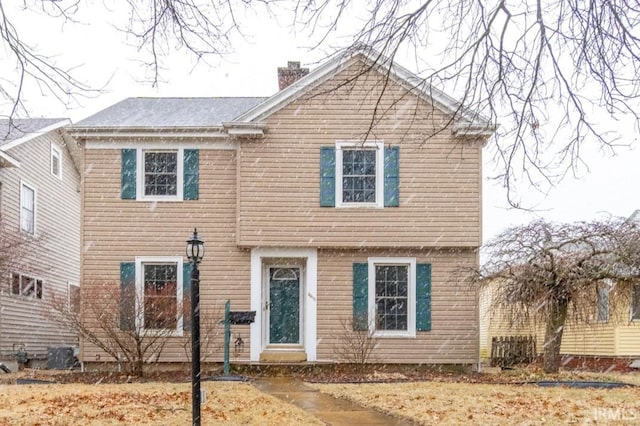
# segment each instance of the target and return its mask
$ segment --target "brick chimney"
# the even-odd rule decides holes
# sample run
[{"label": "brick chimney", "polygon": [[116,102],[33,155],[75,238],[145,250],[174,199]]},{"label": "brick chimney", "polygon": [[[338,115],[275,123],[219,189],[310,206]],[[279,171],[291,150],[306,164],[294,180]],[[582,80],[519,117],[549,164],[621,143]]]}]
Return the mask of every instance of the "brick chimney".
[{"label": "brick chimney", "polygon": [[279,90],[282,90],[294,83],[296,81],[305,76],[309,73],[309,68],[300,68],[300,62],[296,61],[289,61],[286,68],[282,67],[278,67],[277,71],[278,73],[278,78]]}]

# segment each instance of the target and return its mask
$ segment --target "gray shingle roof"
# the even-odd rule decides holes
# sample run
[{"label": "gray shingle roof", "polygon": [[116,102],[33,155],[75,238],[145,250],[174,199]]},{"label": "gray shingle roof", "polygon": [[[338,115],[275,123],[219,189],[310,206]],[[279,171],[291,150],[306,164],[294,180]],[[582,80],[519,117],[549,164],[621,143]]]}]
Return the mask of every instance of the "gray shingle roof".
[{"label": "gray shingle roof", "polygon": [[0,119],[0,146],[37,132],[45,128],[65,120],[64,118],[34,118],[32,119]]},{"label": "gray shingle roof", "polygon": [[121,127],[152,128],[173,127],[205,127],[218,126],[225,122],[230,121],[267,99],[260,97],[217,97],[213,98],[128,98],[89,117],[77,123],[75,127],[102,127],[106,128]]}]

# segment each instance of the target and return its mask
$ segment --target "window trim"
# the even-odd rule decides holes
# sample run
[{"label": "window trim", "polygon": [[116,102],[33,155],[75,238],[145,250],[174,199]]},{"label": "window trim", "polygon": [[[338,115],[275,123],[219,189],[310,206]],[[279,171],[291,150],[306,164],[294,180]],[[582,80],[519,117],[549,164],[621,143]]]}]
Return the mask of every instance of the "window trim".
[{"label": "window trim", "polygon": [[[335,197],[335,208],[384,208],[384,141],[370,141],[366,142],[360,141],[337,141],[335,147],[335,188],[336,192]],[[343,202],[343,149],[350,148],[376,148],[376,201],[373,203],[364,202],[360,203],[356,202]]]},{"label": "window trim", "polygon": [[[20,215],[20,223],[19,225],[20,231],[34,236],[36,235],[37,227],[37,190],[36,188],[23,180],[20,180],[20,203],[19,207]],[[33,230],[31,231],[23,228],[23,191],[23,187],[26,187],[33,191]]]},{"label": "window trim", "polygon": [[[11,272],[9,279],[9,294],[16,297],[20,297],[24,299],[33,300],[41,300],[45,299],[45,280],[39,277],[21,273],[15,272]],[[31,295],[26,295],[22,294],[22,278],[30,279],[34,280],[35,284],[34,293]],[[14,293],[13,288],[13,280],[14,276],[18,276],[20,283],[20,293],[18,294]],[[40,282],[41,286],[40,297],[37,297],[37,283]]]},{"label": "window trim", "polygon": [[640,322],[640,290],[637,291],[639,299],[637,305],[639,305],[639,309],[635,312],[638,317],[634,318],[634,296],[636,293],[636,287],[640,288],[640,283],[634,283],[631,287],[631,292],[629,300],[630,301],[629,312],[631,322],[638,323]]},{"label": "window trim", "polygon": [[[606,280],[600,283],[596,283],[596,313],[595,311],[596,322],[601,323],[608,323],[610,316],[610,308],[609,304],[610,296],[610,292],[613,285],[612,284],[611,280]],[[606,294],[606,306],[601,301],[602,296]],[[601,306],[604,309],[601,312]],[[601,315],[602,312],[605,315]]]},{"label": "window trim", "polygon": [[[183,298],[183,258],[180,256],[135,256],[135,291],[137,303],[135,303],[135,325],[136,329],[145,332],[156,333],[165,332],[165,330],[151,329],[144,328],[142,323],[144,318],[144,273],[143,268],[146,263],[162,264],[163,263],[173,263],[177,264],[176,296],[177,306],[176,329],[169,332],[168,336],[177,337],[183,336],[183,324],[184,318],[180,309]],[[137,311],[142,308],[142,312]]]},{"label": "window trim", "polygon": [[77,288],[77,291],[80,292],[80,288],[79,284],[75,283],[76,282],[67,281],[67,295],[68,311],[74,313],[80,314],[80,293],[78,293],[78,309],[76,312],[73,308],[74,303],[73,302],[72,292],[72,288]]},{"label": "window trim", "polygon": [[[140,148],[136,149],[136,201],[183,201],[184,195],[184,148],[160,147],[153,147],[151,148]],[[145,195],[145,152],[173,152],[177,153],[177,166],[176,195]]]},{"label": "window trim", "polygon": [[[62,161],[63,161],[62,157],[62,153],[61,149],[56,146],[52,143],[51,146],[51,151],[50,170],[51,174],[61,180],[62,180],[63,172],[62,173],[63,166]],[[56,156],[58,159],[58,174],[54,173],[53,164],[54,166],[54,159]]]},{"label": "window trim", "polygon": [[[402,257],[370,257],[367,262],[368,264],[368,306],[369,332],[372,337],[384,337],[395,338],[399,337],[406,338],[416,338],[416,258]],[[397,265],[408,266],[407,317],[407,331],[393,330],[377,330],[375,323],[375,315],[376,305],[375,300],[376,296],[375,289],[375,267],[378,265]]]}]

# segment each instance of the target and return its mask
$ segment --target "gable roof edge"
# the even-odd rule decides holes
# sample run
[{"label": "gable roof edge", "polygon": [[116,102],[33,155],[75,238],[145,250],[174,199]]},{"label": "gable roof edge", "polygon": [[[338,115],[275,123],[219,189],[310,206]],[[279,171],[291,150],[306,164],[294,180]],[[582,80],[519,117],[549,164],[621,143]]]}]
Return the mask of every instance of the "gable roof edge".
[{"label": "gable roof edge", "polygon": [[71,121],[68,119],[64,119],[31,133],[0,146],[0,150],[5,152],[9,149],[13,148],[38,137],[46,134],[50,132],[71,124]]},{"label": "gable roof edge", "polygon": [[360,58],[370,67],[384,73],[389,73],[390,77],[410,91],[419,96],[423,96],[445,112],[465,121],[454,123],[454,134],[458,135],[489,136],[493,134],[497,126],[491,124],[491,120],[479,113],[470,110],[452,97],[429,84],[415,74],[371,48],[346,52],[339,52],[332,58],[283,90],[278,92],[265,101],[234,119],[236,123],[245,123],[263,119],[300,97],[304,92],[320,85],[330,77],[345,69]]}]

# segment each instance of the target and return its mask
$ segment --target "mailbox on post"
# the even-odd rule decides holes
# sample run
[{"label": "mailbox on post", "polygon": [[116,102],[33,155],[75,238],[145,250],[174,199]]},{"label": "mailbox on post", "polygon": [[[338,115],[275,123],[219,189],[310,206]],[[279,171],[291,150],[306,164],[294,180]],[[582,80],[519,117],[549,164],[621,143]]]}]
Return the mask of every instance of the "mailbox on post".
[{"label": "mailbox on post", "polygon": [[247,325],[253,323],[255,320],[256,311],[229,311],[229,323],[233,325]]},{"label": "mailbox on post", "polygon": [[238,325],[247,325],[253,323],[255,320],[256,311],[230,311],[230,301],[228,300],[225,305],[225,314],[223,322],[225,330],[224,331],[224,375],[227,376],[230,374],[230,342],[231,338],[230,327],[231,324]]}]

